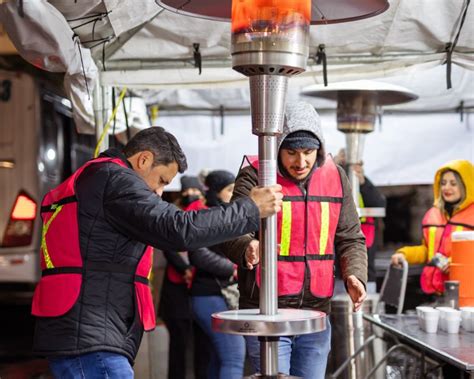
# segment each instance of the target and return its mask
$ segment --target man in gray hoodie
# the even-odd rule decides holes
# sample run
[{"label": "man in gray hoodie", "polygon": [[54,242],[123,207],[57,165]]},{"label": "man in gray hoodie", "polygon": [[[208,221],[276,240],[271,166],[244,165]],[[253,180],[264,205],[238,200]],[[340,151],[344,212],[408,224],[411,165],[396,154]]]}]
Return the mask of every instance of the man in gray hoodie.
[{"label": "man in gray hoodie", "polygon": [[[278,215],[277,237],[278,251],[278,308],[297,308],[317,310],[329,313],[334,284],[334,263],[337,254],[340,263],[342,276],[355,310],[359,309],[366,295],[367,267],[367,253],[348,179],[343,169],[335,164],[330,156],[326,156],[319,115],[309,103],[298,102],[287,105],[283,134],[278,138],[278,183],[282,185],[284,194],[282,211]],[[307,379],[324,378],[331,339],[331,327],[328,319],[326,331],[298,336],[281,337],[279,344],[279,371],[285,374],[303,377]],[[248,234],[223,245],[224,253],[239,266],[238,276],[240,293],[240,309],[258,308],[260,277],[258,242],[256,234]],[[247,196],[258,182],[258,161],[256,157],[247,157],[248,165],[239,171],[232,200]],[[259,344],[257,337],[246,336],[247,352],[257,373],[260,368]]]}]

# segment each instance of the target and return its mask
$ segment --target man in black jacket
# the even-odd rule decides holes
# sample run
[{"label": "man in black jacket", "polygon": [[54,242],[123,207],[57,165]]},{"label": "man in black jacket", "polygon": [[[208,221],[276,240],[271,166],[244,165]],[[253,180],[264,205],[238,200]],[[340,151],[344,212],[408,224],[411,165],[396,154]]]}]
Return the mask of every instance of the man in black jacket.
[{"label": "man in black jacket", "polygon": [[133,372],[131,368],[139,347],[144,329],[151,329],[154,325],[153,305],[146,285],[148,272],[151,267],[148,245],[164,250],[191,250],[215,244],[254,231],[258,228],[260,217],[266,217],[280,211],[282,195],[280,186],[254,189],[249,198],[242,198],[230,204],[199,211],[185,212],[161,199],[164,187],[169,184],[177,173],[187,169],[186,159],[175,137],[160,127],[153,127],[140,132],[130,140],[123,150],[109,149],[97,160],[79,169],[73,177],[46,195],[42,205],[42,215],[44,223],[41,256],[43,276],[35,292],[32,309],[37,318],[34,340],[34,352],[48,357],[53,374],[58,378],[133,378]]}]

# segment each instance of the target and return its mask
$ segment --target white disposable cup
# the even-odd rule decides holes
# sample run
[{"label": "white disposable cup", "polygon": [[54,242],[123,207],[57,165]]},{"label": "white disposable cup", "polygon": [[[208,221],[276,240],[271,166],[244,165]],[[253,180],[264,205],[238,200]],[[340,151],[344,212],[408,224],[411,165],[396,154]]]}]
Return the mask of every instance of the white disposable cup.
[{"label": "white disposable cup", "polygon": [[444,331],[446,330],[446,325],[445,321],[446,317],[445,318],[446,313],[453,309],[454,308],[442,306],[444,307],[439,307],[435,308],[438,309],[440,311],[439,328]]},{"label": "white disposable cup", "polygon": [[460,308],[461,312],[461,324],[464,330],[468,331],[469,332],[474,332],[474,307],[462,307]]},{"label": "white disposable cup", "polygon": [[433,307],[425,306],[417,306],[416,309],[418,319],[418,323],[420,327],[420,328],[424,330],[424,322],[422,316],[423,310],[430,309],[434,309]]},{"label": "white disposable cup", "polygon": [[422,328],[425,332],[430,333],[435,333],[437,332],[439,316],[440,313],[439,310],[431,308],[432,309],[422,309],[421,312],[422,324]]},{"label": "white disposable cup", "polygon": [[459,332],[459,328],[461,321],[461,311],[453,309],[449,311],[445,311],[445,320],[446,332],[450,334],[454,334]]}]

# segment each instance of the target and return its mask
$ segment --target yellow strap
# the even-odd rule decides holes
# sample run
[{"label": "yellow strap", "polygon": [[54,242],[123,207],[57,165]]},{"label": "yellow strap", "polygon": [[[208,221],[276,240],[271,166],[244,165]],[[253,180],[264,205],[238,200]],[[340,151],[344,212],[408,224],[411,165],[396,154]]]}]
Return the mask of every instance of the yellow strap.
[{"label": "yellow strap", "polygon": [[147,277],[150,283],[151,283],[153,274],[153,264],[154,254],[154,250],[152,249],[150,256],[151,254],[151,260],[150,269]]},{"label": "yellow strap", "polygon": [[46,224],[43,225],[42,232],[42,236],[41,245],[43,252],[46,268],[51,269],[49,268],[54,268],[54,266],[51,260],[47,247],[46,239],[46,235],[50,226],[52,222],[56,217],[57,215],[61,210],[63,206],[62,205],[56,206],[58,205],[53,205],[53,210],[55,206],[55,210],[54,212]]},{"label": "yellow strap", "polygon": [[325,254],[328,240],[329,228],[329,202],[321,202],[321,229],[319,245],[319,252],[320,256]]},{"label": "yellow strap", "polygon": [[429,232],[428,251],[428,258],[429,262],[434,256],[435,251],[435,243],[436,233],[437,227],[433,226],[431,227],[429,227]]},{"label": "yellow strap", "polygon": [[[360,192],[358,196],[359,202],[358,200],[359,204],[359,208],[364,208],[365,206],[362,195],[361,194]],[[360,220],[361,223],[365,223],[366,222],[366,218],[365,217],[361,217]]]},{"label": "yellow strap", "polygon": [[99,139],[96,146],[94,154],[94,158],[98,157],[100,151],[100,147],[105,137],[108,133],[108,129],[110,128],[111,123],[115,117],[115,116],[122,101],[127,91],[127,87],[124,87],[120,95],[117,103],[114,109],[113,110],[111,115],[105,126]]},{"label": "yellow strap", "polygon": [[288,256],[289,254],[291,235],[292,211],[291,202],[287,201],[283,201],[282,206],[281,238],[280,245],[280,255],[284,256]]},{"label": "yellow strap", "polygon": [[457,232],[458,231],[463,231],[463,226],[458,225],[458,226],[455,227],[455,231]]}]

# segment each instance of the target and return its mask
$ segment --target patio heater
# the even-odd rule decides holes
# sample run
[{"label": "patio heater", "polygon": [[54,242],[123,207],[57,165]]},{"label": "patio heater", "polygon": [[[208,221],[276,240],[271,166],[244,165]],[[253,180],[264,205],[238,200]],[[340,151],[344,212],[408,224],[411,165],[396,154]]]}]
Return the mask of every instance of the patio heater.
[{"label": "patio heater", "polygon": [[[331,0],[261,0],[204,0],[183,2],[179,0],[158,0],[159,5],[178,13],[219,20],[228,20],[232,14],[232,43],[231,48],[233,69],[249,77],[251,101],[252,131],[259,138],[259,185],[266,186],[275,184],[277,172],[277,136],[282,132],[287,89],[289,77],[299,74],[305,70],[309,49],[309,24],[342,22],[371,17],[388,9],[387,0],[346,0],[335,2]],[[278,373],[278,336],[305,334],[325,330],[326,316],[323,312],[292,309],[278,309],[277,272],[277,224],[276,215],[260,221],[260,263],[261,267],[260,308],[223,312],[212,315],[213,330],[227,333],[258,336],[260,341],[261,359],[261,378],[281,378],[286,376]]]},{"label": "patio heater", "polygon": [[358,210],[360,217],[385,217],[385,208],[359,208],[359,181],[351,167],[362,162],[365,136],[374,130],[375,121],[378,106],[394,105],[416,100],[418,96],[404,87],[376,81],[355,81],[336,83],[328,86],[314,85],[304,88],[301,93],[306,96],[318,97],[337,101],[337,129],[346,135],[346,162],[349,167],[348,174],[352,189],[353,198]]}]

